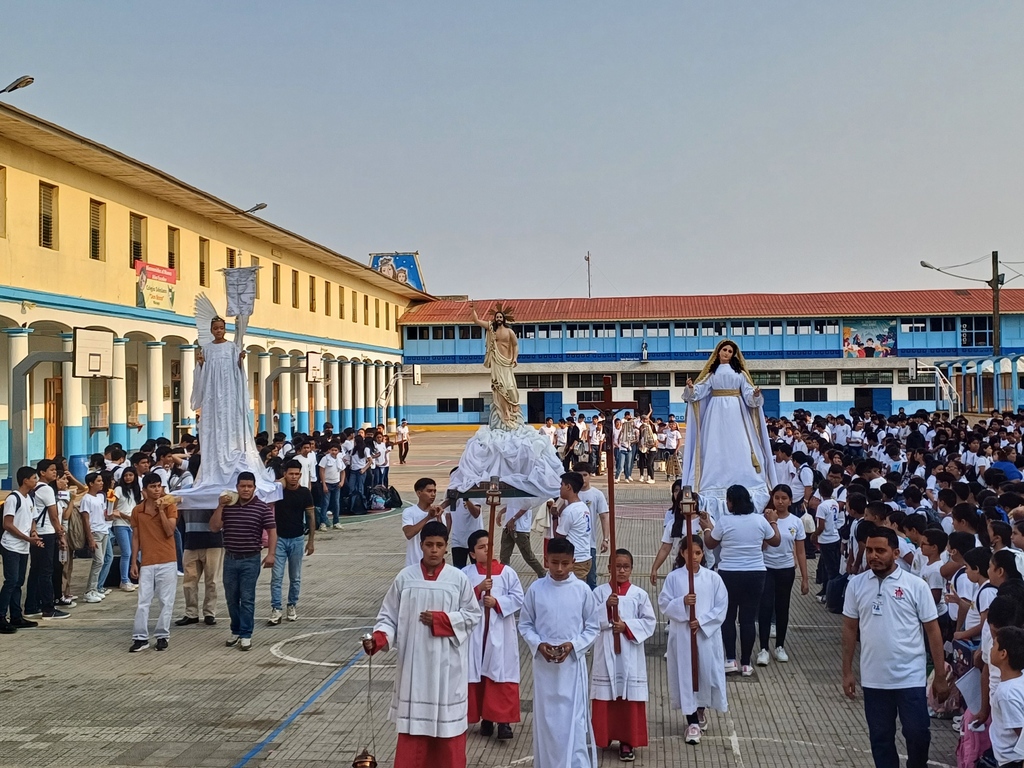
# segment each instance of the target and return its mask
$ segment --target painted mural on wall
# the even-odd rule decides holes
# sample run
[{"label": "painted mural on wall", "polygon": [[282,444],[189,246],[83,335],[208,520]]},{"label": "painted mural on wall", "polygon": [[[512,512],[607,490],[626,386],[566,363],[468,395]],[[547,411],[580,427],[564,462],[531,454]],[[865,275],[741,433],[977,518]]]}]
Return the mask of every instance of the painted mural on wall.
[{"label": "painted mural on wall", "polygon": [[850,358],[897,357],[896,320],[863,319],[865,320],[848,320],[844,322],[843,331],[843,357]]},{"label": "painted mural on wall", "polygon": [[418,261],[418,252],[411,253],[385,253],[370,254],[371,259],[370,264],[371,269],[379,272],[383,275],[420,291],[425,291],[422,275]]}]

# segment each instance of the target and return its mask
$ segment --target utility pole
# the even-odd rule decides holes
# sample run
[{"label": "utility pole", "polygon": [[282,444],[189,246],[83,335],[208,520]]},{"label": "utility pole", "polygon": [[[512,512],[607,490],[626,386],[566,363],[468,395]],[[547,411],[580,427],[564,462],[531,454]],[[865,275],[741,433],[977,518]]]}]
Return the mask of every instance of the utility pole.
[{"label": "utility pole", "polygon": [[592,298],[591,283],[591,257],[588,249],[585,259],[587,263],[588,290],[588,299]]},{"label": "utility pole", "polygon": [[993,355],[998,357],[1001,353],[1000,307],[1000,290],[1004,276],[999,274],[999,260],[997,251],[992,251],[992,277],[989,283],[993,293],[992,332],[992,339]]}]

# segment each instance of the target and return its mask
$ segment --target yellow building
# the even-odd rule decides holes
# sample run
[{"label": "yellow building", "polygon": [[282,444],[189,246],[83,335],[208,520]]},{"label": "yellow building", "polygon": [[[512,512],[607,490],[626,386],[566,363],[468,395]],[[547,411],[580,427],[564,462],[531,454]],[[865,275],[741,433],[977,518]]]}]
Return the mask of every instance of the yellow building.
[{"label": "yellow building", "polygon": [[[41,363],[29,374],[28,459],[87,454],[116,441],[130,448],[158,435],[173,437],[195,427],[189,404],[196,334],[192,316],[195,294],[205,292],[222,312],[225,304],[224,267],[258,265],[258,295],[246,338],[252,406],[260,429],[313,431],[329,420],[336,429],[401,415],[403,390],[398,377],[402,358],[398,319],[408,306],[430,297],[308,239],[271,224],[159,170],[10,106],[0,104],[0,328],[8,338],[0,343],[0,429],[8,431],[12,368],[32,352],[70,350],[73,327],[107,329],[115,334],[113,379],[74,379],[69,363]],[[305,375],[283,373],[263,392],[272,369],[302,366],[307,351],[323,354],[324,382],[307,384]],[[0,464],[9,461],[7,441],[0,441]],[[263,404],[269,395],[274,412],[269,420]]]}]

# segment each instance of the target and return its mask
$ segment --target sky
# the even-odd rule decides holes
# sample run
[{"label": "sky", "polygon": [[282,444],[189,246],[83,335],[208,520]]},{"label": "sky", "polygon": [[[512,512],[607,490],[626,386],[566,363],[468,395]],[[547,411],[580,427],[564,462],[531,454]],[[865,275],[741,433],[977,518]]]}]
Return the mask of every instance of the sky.
[{"label": "sky", "polygon": [[[265,218],[367,264],[370,252],[417,251],[429,293],[532,298],[587,297],[586,252],[591,252],[593,296],[901,289],[972,286],[918,266],[921,259],[940,266],[969,262],[997,250],[1006,261],[1024,261],[1024,155],[1020,140],[1024,123],[1024,4],[1013,2],[588,2],[248,2],[74,3],[41,1],[6,3],[0,18],[0,81],[30,73],[35,84],[0,99],[127,154],[241,207],[266,202]],[[983,261],[960,271],[984,279],[988,266]]]}]

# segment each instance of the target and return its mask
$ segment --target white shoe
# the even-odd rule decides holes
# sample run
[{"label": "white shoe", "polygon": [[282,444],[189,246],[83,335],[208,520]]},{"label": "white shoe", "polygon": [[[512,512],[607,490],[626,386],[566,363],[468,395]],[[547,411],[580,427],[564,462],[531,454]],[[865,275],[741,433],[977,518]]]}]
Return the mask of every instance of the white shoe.
[{"label": "white shoe", "polygon": [[296,621],[298,617],[296,610],[296,606],[292,605],[288,605],[286,608],[286,619],[289,621]]},{"label": "white shoe", "polygon": [[333,529],[340,530],[342,529],[342,526],[340,522],[338,523],[333,524]]},{"label": "white shoe", "polygon": [[632,483],[632,479],[630,477],[626,477],[628,478],[625,478],[625,482],[628,483]]},{"label": "white shoe", "polygon": [[702,709],[698,709],[698,724],[702,733],[706,733],[709,728],[709,721],[707,715],[706,709],[700,708]]},{"label": "white shoe", "polygon": [[789,658],[784,648],[780,647],[776,647],[774,651],[774,655],[777,661],[784,663],[789,662]]},{"label": "white shoe", "polygon": [[776,636],[776,626],[774,623],[771,625],[770,632],[770,638],[774,639]]},{"label": "white shoe", "polygon": [[615,484],[618,484],[622,481],[618,478],[615,478],[614,481]]},{"label": "white shoe", "polygon": [[748,665],[743,665],[741,669],[741,675],[744,677],[748,677],[752,676],[754,671],[752,666]]},{"label": "white shoe", "polygon": [[131,582],[125,582],[121,584],[120,589],[125,592],[135,592],[139,587]]},{"label": "white shoe", "polygon": [[83,601],[87,603],[98,603],[102,601],[103,597],[98,593],[94,591],[88,591],[83,598]]},{"label": "white shoe", "polygon": [[271,616],[268,623],[273,626],[280,624],[282,617],[282,610],[274,608],[271,612]]},{"label": "white shoe", "polygon": [[327,524],[321,523],[318,527],[317,531],[326,531],[328,528]]},{"label": "white shoe", "polygon": [[735,660],[727,660],[725,663],[724,670],[726,674],[734,673],[738,671],[738,667]]},{"label": "white shoe", "polygon": [[701,730],[699,724],[692,724],[687,727],[684,739],[686,744],[695,745],[699,745],[701,738]]},{"label": "white shoe", "polygon": [[768,666],[770,659],[770,655],[768,649],[761,649],[757,655],[756,660],[756,665],[761,666]]},{"label": "white shoe", "polygon": [[239,649],[242,651],[249,651],[251,648],[252,642],[250,638],[241,638],[239,642]]}]

